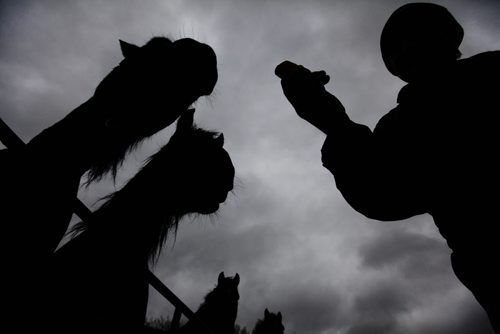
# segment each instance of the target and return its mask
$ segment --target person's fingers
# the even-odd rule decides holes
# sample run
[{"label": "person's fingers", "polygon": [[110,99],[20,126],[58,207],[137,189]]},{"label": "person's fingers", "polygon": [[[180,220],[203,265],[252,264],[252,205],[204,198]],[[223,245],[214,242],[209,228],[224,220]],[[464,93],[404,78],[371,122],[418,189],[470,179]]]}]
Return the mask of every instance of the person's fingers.
[{"label": "person's fingers", "polygon": [[281,63],[275,68],[275,75],[279,77],[281,79],[283,79],[289,75],[289,74],[297,69],[298,65],[294,63],[287,60],[286,60]]},{"label": "person's fingers", "polygon": [[320,71],[312,72],[312,76],[315,81],[319,84],[321,85],[325,85],[330,81],[330,77],[328,76],[324,70]]}]

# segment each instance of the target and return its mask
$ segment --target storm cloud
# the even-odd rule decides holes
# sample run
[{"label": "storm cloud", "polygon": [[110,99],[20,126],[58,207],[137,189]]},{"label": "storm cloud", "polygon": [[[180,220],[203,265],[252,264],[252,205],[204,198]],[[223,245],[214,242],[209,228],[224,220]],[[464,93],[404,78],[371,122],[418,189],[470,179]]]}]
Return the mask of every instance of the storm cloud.
[{"label": "storm cloud", "polygon": [[[223,132],[237,172],[238,186],[217,215],[210,217],[191,217],[182,222],[175,240],[169,240],[154,272],[193,309],[197,308],[204,296],[216,284],[218,272],[241,275],[238,323],[251,329],[266,307],[274,312],[282,311],[286,333],[308,334],[359,333],[492,333],[484,313],[472,296],[455,277],[451,269],[448,249],[429,216],[419,216],[403,222],[383,223],[367,219],[350,208],[336,189],[333,176],[321,166],[320,151],[324,136],[297,117],[282,93],[279,81],[274,75],[274,67],[286,58],[315,70],[325,69],[332,79],[326,88],[337,95],[353,120],[374,127],[380,117],[395,105],[397,93],[404,84],[385,70],[379,51],[379,35],[388,16],[398,7],[408,1],[361,0],[357,1],[205,1],[201,0],[147,1],[0,1],[0,115],[26,142],[92,96],[97,83],[122,60],[118,39],[141,45],[157,34],[172,38],[191,37],[212,45],[218,56],[219,79],[214,94],[197,102],[196,120],[200,126]],[[481,52],[500,48],[500,3],[493,1],[432,1],[447,6],[466,30],[461,50],[465,57]],[[168,141],[173,129],[165,129],[150,139],[128,157],[115,184],[109,179],[80,190],[79,197],[95,209],[99,198],[117,189],[133,175],[144,159]],[[148,317],[171,316],[172,307],[152,290],[148,311]],[[24,312],[31,312],[29,303]]]}]

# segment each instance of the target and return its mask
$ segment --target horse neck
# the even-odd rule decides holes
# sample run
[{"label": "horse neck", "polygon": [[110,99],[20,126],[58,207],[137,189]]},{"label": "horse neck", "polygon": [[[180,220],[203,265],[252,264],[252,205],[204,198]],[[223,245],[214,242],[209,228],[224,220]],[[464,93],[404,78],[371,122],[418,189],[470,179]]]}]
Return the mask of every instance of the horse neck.
[{"label": "horse neck", "polygon": [[44,130],[30,141],[28,147],[34,158],[40,160],[42,164],[50,163],[66,173],[73,173],[81,176],[89,168],[89,159],[93,149],[97,148],[101,136],[105,129],[104,125],[97,121],[96,116],[99,114],[96,102],[91,98],[68,114],[67,116],[52,126]]},{"label": "horse neck", "polygon": [[114,252],[119,251],[132,254],[135,258],[144,258],[146,261],[154,248],[158,245],[158,236],[161,231],[161,225],[167,224],[173,220],[173,215],[169,214],[168,206],[162,207],[162,215],[160,216],[156,213],[141,206],[141,204],[134,203],[133,198],[124,200],[114,198],[109,205],[105,205],[95,212],[92,219],[85,229],[91,239],[95,240],[96,243],[109,250]]},{"label": "horse neck", "polygon": [[252,332],[252,334],[259,334],[266,333],[265,328],[265,324],[263,320],[258,320]]},{"label": "horse neck", "polygon": [[[237,305],[228,305],[225,303],[218,303],[212,299],[212,300],[207,298],[207,301],[202,304],[199,308],[196,314],[203,322],[213,330],[221,334],[234,332],[234,326],[236,318],[237,312]],[[212,291],[211,293],[216,293],[216,291]]]}]

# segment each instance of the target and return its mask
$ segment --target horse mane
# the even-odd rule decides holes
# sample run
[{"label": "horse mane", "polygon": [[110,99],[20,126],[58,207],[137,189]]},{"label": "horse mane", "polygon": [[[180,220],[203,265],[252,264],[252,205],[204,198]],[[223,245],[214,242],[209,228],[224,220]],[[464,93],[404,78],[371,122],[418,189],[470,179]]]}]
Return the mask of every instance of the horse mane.
[{"label": "horse mane", "polygon": [[[220,136],[218,132],[198,128],[193,122],[189,128],[185,128],[180,132],[174,133],[168,143],[156,153],[147,159],[139,171],[121,189],[101,198],[104,202],[93,214],[89,220],[82,221],[73,226],[68,233],[73,238],[82,232],[94,230],[99,231],[107,230],[118,236],[124,228],[129,228],[133,231],[139,229],[135,227],[147,227],[141,230],[145,239],[148,260],[154,264],[157,260],[166,241],[171,234],[176,236],[179,223],[182,217],[194,213],[178,212],[177,208],[163,204],[168,202],[168,197],[176,197],[175,193],[171,194],[167,189],[157,189],[151,186],[159,183],[163,185],[165,179],[178,176],[173,174],[171,169],[179,155],[186,154],[192,154],[190,147],[197,147],[215,140]],[[156,191],[162,190],[161,197]]]},{"label": "horse mane", "polygon": [[127,154],[136,149],[147,137],[138,136],[126,138],[128,140],[116,140],[110,136],[107,140],[107,142],[113,142],[105,146],[111,146],[114,148],[109,150],[102,149],[96,152],[96,157],[90,167],[86,174],[86,180],[84,185],[88,187],[91,183],[99,181],[109,173],[112,176],[113,180],[116,180],[118,169],[122,166]]},{"label": "horse mane", "polygon": [[252,334],[257,334],[263,330],[264,326],[264,319],[258,319],[252,332]]},{"label": "horse mane", "polygon": [[251,332],[254,334],[265,333],[262,331],[266,329],[266,324],[265,319],[258,319],[256,323],[253,331]]},{"label": "horse mane", "polygon": [[[220,272],[218,279],[218,283],[215,288],[208,292],[203,301],[198,308],[195,314],[202,322],[216,333],[221,334],[233,334],[238,310],[238,301],[239,299],[238,286],[240,279],[238,273],[233,277],[224,277],[224,273]],[[201,330],[198,325],[190,320],[175,333],[186,334],[199,333]],[[236,291],[232,299],[227,298],[229,295],[225,292],[228,287]]]},{"label": "horse mane", "polygon": [[[198,309],[198,312],[203,309],[207,307],[207,305],[217,305],[219,302],[218,298],[219,299],[220,297],[218,293],[221,288],[220,284],[216,286],[206,294],[203,301],[200,305]],[[233,279],[235,278],[230,278],[228,277],[224,279]]]},{"label": "horse mane", "polygon": [[[97,152],[94,160],[86,174],[87,178],[85,185],[88,186],[93,182],[101,180],[106,174],[110,173],[115,181],[117,172],[123,163],[127,154],[135,149],[146,139],[152,135],[139,133],[134,136],[130,136],[126,138],[117,138],[111,134],[104,142],[108,144]],[[141,47],[136,47],[136,54],[132,56],[126,56],[119,65],[112,70],[99,84],[95,91],[95,95],[99,95],[103,91],[109,90],[116,93],[117,89],[116,84],[123,76],[124,69],[122,65],[126,63],[129,67],[133,64],[135,65],[145,61],[147,57],[154,57],[155,54],[161,54],[164,49],[168,48],[172,44],[171,40],[165,37],[154,37]],[[105,108],[113,108],[113,106],[105,103]],[[124,112],[124,110],[119,110],[119,112]],[[124,71],[131,71],[129,69]]]},{"label": "horse mane", "polygon": [[199,309],[199,310],[205,307],[207,306],[205,305],[215,304],[219,302],[218,300],[219,296],[218,294],[220,287],[218,284],[216,287],[215,287],[206,294],[202,303],[200,304]]}]

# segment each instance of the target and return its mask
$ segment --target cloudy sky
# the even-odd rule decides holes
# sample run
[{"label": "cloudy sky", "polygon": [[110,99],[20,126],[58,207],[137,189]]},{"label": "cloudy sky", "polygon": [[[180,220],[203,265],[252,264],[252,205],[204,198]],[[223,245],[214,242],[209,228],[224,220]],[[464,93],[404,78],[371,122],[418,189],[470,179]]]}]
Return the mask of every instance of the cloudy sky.
[{"label": "cloudy sky", "polygon": [[[274,67],[286,58],[315,70],[325,69],[333,79],[326,87],[340,98],[353,120],[374,127],[378,119],[395,105],[397,92],[404,84],[385,70],[379,51],[379,35],[388,16],[405,1],[387,0],[315,1],[286,0],[280,1],[208,1],[204,0],[124,1],[21,1],[0,1],[0,116],[26,141],[60,119],[91,96],[98,83],[121,60],[118,39],[141,45],[157,34],[171,38],[191,37],[211,45],[218,55],[219,79],[213,96],[198,101],[196,119],[201,126],[222,131],[237,171],[238,187],[216,218],[200,218],[182,223],[176,242],[168,244],[154,272],[192,308],[196,309],[205,294],[214,286],[219,272],[241,275],[238,323],[251,329],[266,308],[282,312],[287,333],[307,334],[364,333],[491,333],[486,317],[471,295],[455,278],[449,263],[449,251],[429,216],[425,215],[399,222],[384,223],[366,219],[349,207],[335,188],[333,176],[320,165],[320,149],[324,138],[322,134],[298,118],[282,94],[279,80],[273,75]],[[454,1],[436,1],[448,7],[466,31],[461,50],[465,57],[481,52],[500,48],[500,3],[496,1]],[[173,129],[165,129],[130,155],[115,184],[108,179],[81,191],[79,197],[91,206],[99,197],[116,189],[135,172],[144,159],[168,140]],[[150,317],[169,316],[173,310],[166,301],[152,291],[148,312]]]}]

